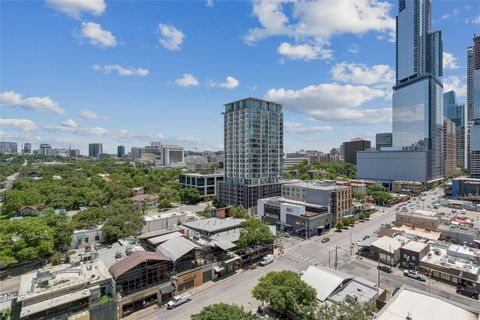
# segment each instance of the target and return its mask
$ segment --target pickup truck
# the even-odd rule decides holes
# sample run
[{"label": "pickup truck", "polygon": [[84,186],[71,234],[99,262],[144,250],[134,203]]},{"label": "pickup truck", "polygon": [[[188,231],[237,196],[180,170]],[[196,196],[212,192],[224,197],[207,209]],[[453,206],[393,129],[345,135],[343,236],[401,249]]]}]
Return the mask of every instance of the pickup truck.
[{"label": "pickup truck", "polygon": [[189,301],[191,301],[192,297],[190,293],[187,292],[173,297],[167,304],[167,309],[172,309],[180,305]]},{"label": "pickup truck", "polygon": [[404,276],[405,276],[416,279],[420,281],[426,281],[426,277],[422,274],[421,274],[414,270],[405,270],[404,272]]}]

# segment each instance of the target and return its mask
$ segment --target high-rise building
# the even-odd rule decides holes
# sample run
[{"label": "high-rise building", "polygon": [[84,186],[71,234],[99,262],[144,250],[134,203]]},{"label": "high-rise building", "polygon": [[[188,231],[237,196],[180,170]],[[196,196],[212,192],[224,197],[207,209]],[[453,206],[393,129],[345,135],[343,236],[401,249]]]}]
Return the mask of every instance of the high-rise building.
[{"label": "high-rise building", "polygon": [[350,141],[346,142],[343,143],[344,157],[344,161],[348,163],[355,164],[357,163],[357,153],[358,151],[362,151],[369,150],[371,147],[371,141],[366,140],[359,138],[355,138]]},{"label": "high-rise building", "polygon": [[124,158],[125,156],[125,147],[123,145],[119,145],[118,147],[117,145],[117,157],[120,158]]},{"label": "high-rise building", "polygon": [[410,180],[419,181],[432,185],[442,180],[444,168],[443,163],[443,47],[441,31],[431,31],[431,0],[399,0],[398,13],[396,20],[396,83],[393,88],[392,111],[392,149],[387,151],[373,152],[361,152],[357,155],[359,162],[357,173],[358,178],[381,181],[386,183],[396,180]]},{"label": "high-rise building", "polygon": [[282,105],[276,103],[254,98],[248,98],[230,103],[225,104],[224,121],[224,143],[225,161],[224,165],[225,175],[224,181],[219,182],[219,201],[227,205],[242,205],[246,208],[256,207],[258,199],[281,195],[281,185],[279,181],[282,174],[283,158],[283,118]]},{"label": "high-rise building", "polygon": [[142,154],[144,153],[144,149],[139,147],[131,147],[131,155],[132,159],[140,159]]},{"label": "high-rise building", "polygon": [[392,147],[392,133],[377,133],[376,136],[376,150],[382,150],[382,148]]},{"label": "high-rise building", "polygon": [[69,152],[69,156],[73,158],[79,157],[80,155],[80,150],[78,149],[71,149],[70,147],[68,154]]},{"label": "high-rise building", "polygon": [[443,153],[444,171],[444,175],[447,176],[455,172],[456,171],[457,163],[456,155],[457,153],[456,147],[457,143],[456,138],[456,126],[454,122],[449,119],[450,118],[444,117],[443,134]]},{"label": "high-rise building", "polygon": [[462,168],[467,168],[467,141],[466,134],[467,132],[466,127],[467,119],[467,115],[465,111],[465,104],[457,103],[455,91],[451,91],[444,93],[443,99],[444,107],[444,116],[454,122],[456,127],[456,149],[457,167]]},{"label": "high-rise building", "polygon": [[32,152],[32,147],[31,143],[24,143],[22,151],[22,154],[31,154]]},{"label": "high-rise building", "polygon": [[40,144],[39,149],[38,151],[39,155],[45,156],[49,156],[52,155],[52,149],[50,145],[48,144]]},{"label": "high-rise building", "polygon": [[103,145],[100,143],[93,143],[89,144],[89,157],[92,158],[98,158],[101,153],[102,155],[103,151]]},{"label": "high-rise building", "polygon": [[12,154],[16,154],[18,151],[18,146],[16,142],[0,142],[0,153]]},{"label": "high-rise building", "polygon": [[161,148],[161,158],[163,162],[163,165],[167,167],[182,166],[185,164],[185,155],[184,148],[180,146],[176,145],[162,145]]},{"label": "high-rise building", "polygon": [[468,48],[467,53],[467,111],[468,115],[467,142],[468,167],[470,175],[476,177],[480,177],[480,36],[474,35],[472,46]]}]

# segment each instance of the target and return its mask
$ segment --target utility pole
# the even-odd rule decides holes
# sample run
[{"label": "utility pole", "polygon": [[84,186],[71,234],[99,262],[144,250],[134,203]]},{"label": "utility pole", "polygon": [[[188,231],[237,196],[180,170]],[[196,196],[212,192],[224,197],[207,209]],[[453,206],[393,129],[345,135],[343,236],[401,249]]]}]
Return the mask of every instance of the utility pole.
[{"label": "utility pole", "polygon": [[338,267],[338,245],[336,245],[335,250],[335,269],[339,268]]},{"label": "utility pole", "polygon": [[379,269],[380,265],[380,258],[378,258],[378,264],[377,271],[378,275],[377,284],[378,290],[380,290],[380,267]]},{"label": "utility pole", "polygon": [[431,281],[432,269],[430,269],[429,274],[429,294],[431,291]]},{"label": "utility pole", "polygon": [[353,252],[353,247],[352,236],[351,229],[350,232],[350,256],[352,256]]},{"label": "utility pole", "polygon": [[328,257],[329,258],[328,261],[328,266],[331,267],[331,250],[327,251],[329,252]]}]

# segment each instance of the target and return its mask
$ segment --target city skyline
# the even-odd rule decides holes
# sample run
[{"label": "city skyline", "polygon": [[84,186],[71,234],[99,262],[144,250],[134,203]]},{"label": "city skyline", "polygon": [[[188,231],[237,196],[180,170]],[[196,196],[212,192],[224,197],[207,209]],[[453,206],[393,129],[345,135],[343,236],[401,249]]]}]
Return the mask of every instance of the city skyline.
[{"label": "city skyline", "polygon": [[[175,3],[140,3],[133,9],[126,3],[96,1],[89,7],[78,6],[74,0],[69,7],[52,1],[23,3],[2,2],[2,87],[0,94],[2,105],[1,140],[34,144],[48,143],[53,146],[79,148],[85,155],[89,143],[102,142],[106,153],[115,153],[118,144],[127,147],[148,145],[150,141],[159,140],[166,144],[179,144],[190,150],[223,150],[223,105],[228,102],[253,96],[283,104],[285,115],[285,153],[303,148],[327,151],[354,137],[375,141],[375,133],[391,131],[391,88],[395,81],[395,44],[391,42],[395,29],[396,2],[360,1],[363,8],[350,6],[347,12],[336,17],[338,21],[318,22],[326,18],[317,6],[322,6],[325,12],[340,10],[335,3],[319,1],[311,4],[269,4],[261,1],[225,3],[214,1],[212,7],[203,2]],[[444,46],[444,92],[455,89],[459,103],[466,102],[466,50],[480,22],[478,4],[474,1],[434,1],[432,16],[432,30],[442,29]],[[373,14],[365,19],[356,12],[361,8]],[[188,6],[196,11],[194,18],[184,10]],[[308,30],[300,28],[302,22]]]}]

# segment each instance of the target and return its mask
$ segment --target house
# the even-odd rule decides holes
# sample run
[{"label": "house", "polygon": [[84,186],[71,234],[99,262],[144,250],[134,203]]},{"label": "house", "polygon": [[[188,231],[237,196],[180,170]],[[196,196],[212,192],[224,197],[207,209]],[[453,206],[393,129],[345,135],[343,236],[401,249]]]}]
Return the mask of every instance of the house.
[{"label": "house", "polygon": [[134,189],[133,187],[133,192],[134,196],[142,194],[146,193],[145,192],[143,187],[135,187]]},{"label": "house", "polygon": [[77,229],[73,231],[72,237],[72,241],[70,247],[71,249],[75,249],[87,247],[89,248],[91,247],[95,248],[97,244],[103,241],[103,237],[102,230],[103,225],[99,225],[88,229]]},{"label": "house", "polygon": [[158,202],[159,196],[154,194],[137,194],[129,199],[133,202],[133,206],[138,210],[149,209],[156,208],[158,204]]},{"label": "house", "polygon": [[26,206],[17,210],[17,216],[23,216],[21,217],[27,216],[31,216],[35,215],[39,213],[39,209],[35,206]]}]

